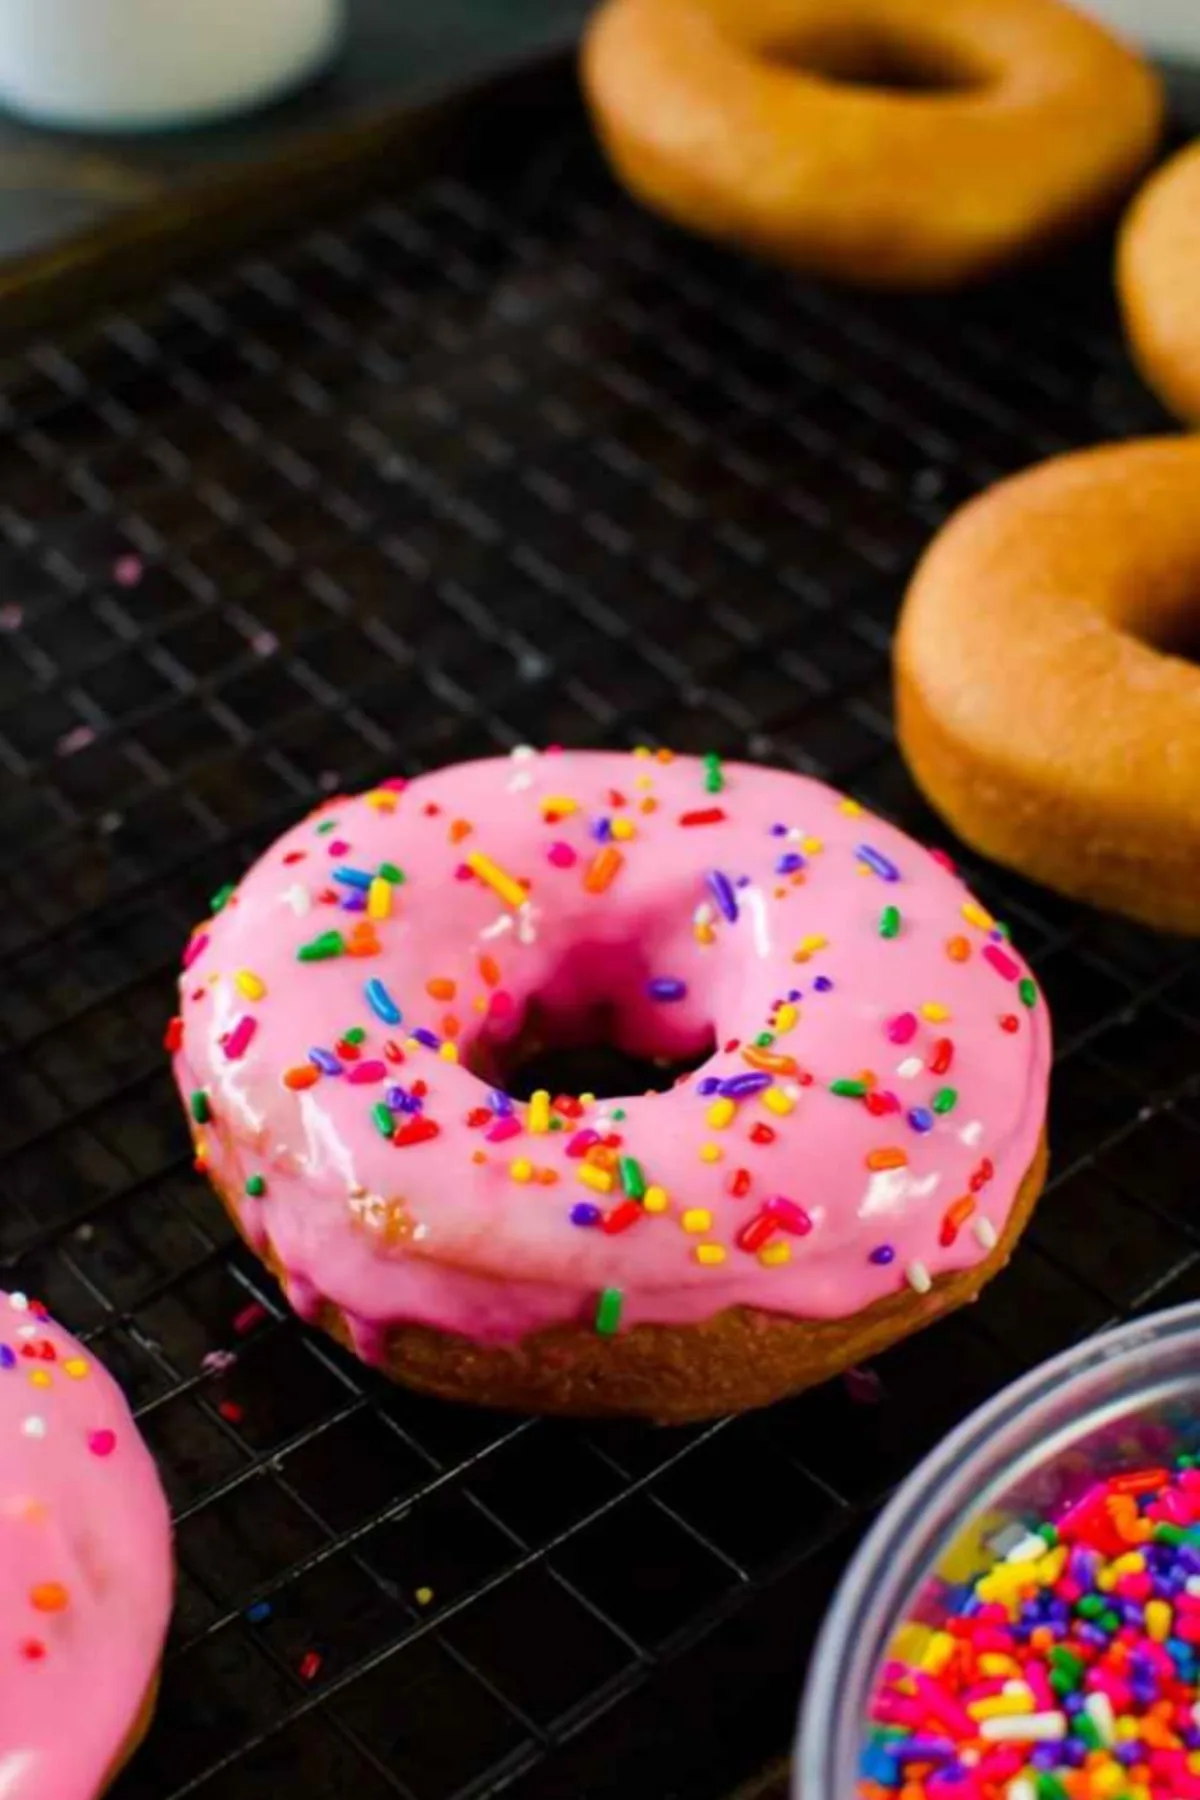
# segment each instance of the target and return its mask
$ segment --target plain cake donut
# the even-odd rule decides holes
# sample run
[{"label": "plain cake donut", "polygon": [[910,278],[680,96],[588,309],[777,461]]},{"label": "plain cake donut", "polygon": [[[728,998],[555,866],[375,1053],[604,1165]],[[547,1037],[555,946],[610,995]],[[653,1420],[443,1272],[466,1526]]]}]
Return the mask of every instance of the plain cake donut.
[{"label": "plain cake donut", "polygon": [[976,279],[1089,222],[1118,202],[1148,162],[1159,136],[1163,103],[1158,79],[1136,55],[1075,9],[1051,0],[605,0],[590,24],[583,51],[583,80],[603,145],[618,175],[638,198],[686,227],[740,244],[787,264],[869,287],[938,288]]},{"label": "plain cake donut", "polygon": [[1200,315],[1196,304],[1200,288],[1200,143],[1194,143],[1166,163],[1136,196],[1123,223],[1118,244],[1117,281],[1128,345],[1143,377],[1167,407],[1185,421],[1200,421]]},{"label": "plain cake donut", "polygon": [[[780,771],[675,756],[523,751],[329,801],[270,848],[190,939],[170,1041],[201,1167],[299,1310],[405,1381],[453,1397],[531,1409],[692,1417],[763,1403],[845,1367],[974,1293],[1005,1259],[1041,1185],[1049,1042],[1047,1010],[1024,963],[950,869],[898,831],[818,782]],[[543,1089],[515,1099],[505,1082],[530,1048],[596,1042],[686,1069],[669,1090],[612,1098]]]},{"label": "plain cake donut", "polygon": [[897,724],[901,748],[918,783],[963,839],[989,856],[1071,896],[1169,930],[1200,933],[1200,670],[1195,661],[1200,580],[1200,439],[1183,437],[1114,445],[1064,456],[1002,483],[968,504],[943,528],[916,571],[905,602],[895,646]]}]

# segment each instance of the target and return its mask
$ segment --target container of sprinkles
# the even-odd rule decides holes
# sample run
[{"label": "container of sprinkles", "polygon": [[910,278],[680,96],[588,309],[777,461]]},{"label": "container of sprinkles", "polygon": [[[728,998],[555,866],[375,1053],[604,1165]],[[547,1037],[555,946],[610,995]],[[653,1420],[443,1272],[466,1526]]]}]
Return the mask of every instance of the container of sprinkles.
[{"label": "container of sprinkles", "polygon": [[794,1767],[794,1800],[1200,1800],[1200,1305],[1165,1312],[1092,1340],[1029,1374],[975,1414],[924,1461],[889,1504],[848,1571],[816,1647],[801,1712]]}]

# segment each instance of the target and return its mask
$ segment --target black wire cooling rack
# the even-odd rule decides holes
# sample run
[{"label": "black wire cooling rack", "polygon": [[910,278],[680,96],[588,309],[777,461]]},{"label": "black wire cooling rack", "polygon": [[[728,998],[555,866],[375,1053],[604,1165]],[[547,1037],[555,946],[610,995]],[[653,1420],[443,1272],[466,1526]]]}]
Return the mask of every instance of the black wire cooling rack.
[{"label": "black wire cooling rack", "polygon": [[177,1509],[179,1601],[157,1728],[119,1789],[121,1800],[338,1800],[713,1796],[784,1742],[810,1636],[837,1572],[879,1498],[964,1411],[1033,1361],[1134,1310],[1200,1293],[1200,957],[967,862],[971,878],[1012,924],[1049,992],[1060,1043],[1052,1122],[1055,1180],[1013,1264],[977,1307],[898,1347],[874,1367],[762,1415],[688,1430],[553,1424],[455,1409],[394,1390],[294,1322],[195,1174],[160,1043],[180,948],[207,895],[324,792],[527,741],[717,749],[820,773],[934,841],[946,835],[912,791],[891,744],[887,646],[906,571],[950,508],[1001,473],[1072,445],[1161,424],[1124,362],[1109,298],[1106,245],[975,296],[918,303],[838,295],[682,238],[635,210],[603,175],[561,68],[547,72],[542,104],[481,116],[475,149],[195,279],[180,279],[68,336],[34,342],[0,371],[0,880],[0,1250],[8,1283],[28,1286],[91,1342],[129,1388]]}]

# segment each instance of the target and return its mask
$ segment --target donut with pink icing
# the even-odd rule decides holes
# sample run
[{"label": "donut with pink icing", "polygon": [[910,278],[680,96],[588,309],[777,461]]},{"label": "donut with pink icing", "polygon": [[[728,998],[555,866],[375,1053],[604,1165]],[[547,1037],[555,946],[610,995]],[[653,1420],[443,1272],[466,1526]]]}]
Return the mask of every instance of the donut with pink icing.
[{"label": "donut with pink icing", "polygon": [[135,1747],[149,1720],[171,1605],[172,1563],[169,1517],[157,1474],[117,1385],[94,1359],[24,1295],[0,1293],[0,1794],[7,1800],[96,1800]]},{"label": "donut with pink icing", "polygon": [[[1050,1036],[1048,1013],[1025,963],[945,861],[821,783],[786,772],[647,751],[622,754],[522,750],[326,802],[216,900],[185,950],[180,1012],[167,1034],[201,1165],[298,1310],[416,1386],[502,1404],[685,1417],[762,1401],[831,1372],[973,1293],[1003,1261],[1042,1182]],[[600,1098],[547,1088],[516,1100],[505,1081],[532,1045],[574,1045],[600,1036],[627,1054],[689,1067],[669,1090]]]}]

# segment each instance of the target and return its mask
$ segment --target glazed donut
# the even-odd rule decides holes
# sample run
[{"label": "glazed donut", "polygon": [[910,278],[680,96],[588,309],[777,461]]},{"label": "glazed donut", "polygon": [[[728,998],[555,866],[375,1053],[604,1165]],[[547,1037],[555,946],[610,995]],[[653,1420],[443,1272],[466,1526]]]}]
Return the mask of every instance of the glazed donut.
[{"label": "glazed donut", "polygon": [[93,1800],[107,1788],[143,1736],[153,1707],[171,1602],[172,1564],[169,1518],[155,1469],[114,1380],[36,1304],[16,1293],[0,1295],[0,1620],[0,1792],[6,1800]]},{"label": "glazed donut", "polygon": [[1123,223],[1118,243],[1117,282],[1129,348],[1144,378],[1165,405],[1182,419],[1200,422],[1200,328],[1195,301],[1200,287],[1200,145],[1197,141],[1173,158],[1149,180],[1134,200]]},{"label": "glazed donut", "polygon": [[975,279],[1090,221],[1119,200],[1150,158],[1159,135],[1163,102],[1157,77],[1133,53],[1060,0],[696,0],[604,0],[584,41],[583,78],[601,140],[618,175],[638,198],[681,224],[806,270],[871,287],[940,288]]},{"label": "glazed donut", "polygon": [[[405,1381],[447,1395],[526,1409],[692,1417],[762,1403],[843,1367],[974,1293],[1003,1262],[1041,1185],[1049,1039],[1047,1014],[1028,971],[949,870],[898,832],[816,782],[778,771],[655,755],[522,751],[331,801],[272,847],[190,940],[170,1042],[200,1161],[243,1234],[281,1279],[294,1306]],[[609,1100],[542,1089],[514,1102],[504,1082],[533,1044],[563,1047],[602,1040],[640,1058],[705,1062],[668,1091]]]},{"label": "glazed donut", "polygon": [[1200,589],[1200,438],[1179,438],[1115,445],[1065,456],[1002,483],[961,509],[927,550],[906,597],[894,649],[899,743],[919,786],[964,840],[986,854],[1062,892],[1168,930],[1200,933],[1200,671],[1186,653],[1195,646],[1195,598]]}]

